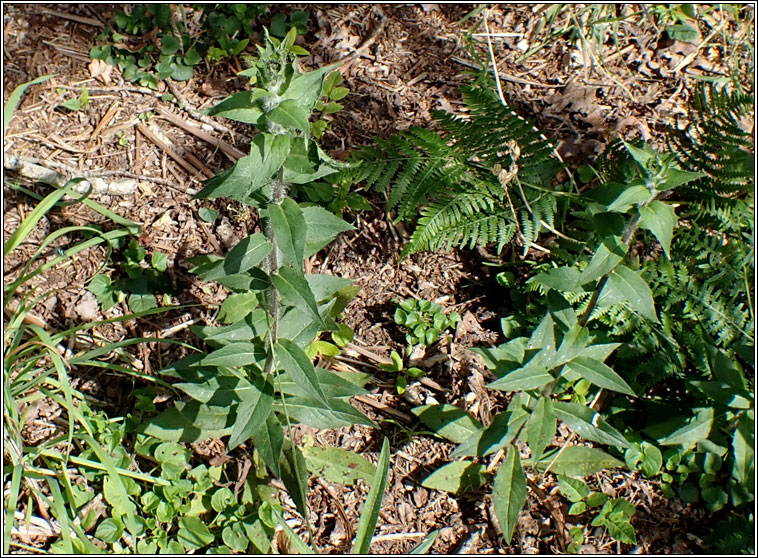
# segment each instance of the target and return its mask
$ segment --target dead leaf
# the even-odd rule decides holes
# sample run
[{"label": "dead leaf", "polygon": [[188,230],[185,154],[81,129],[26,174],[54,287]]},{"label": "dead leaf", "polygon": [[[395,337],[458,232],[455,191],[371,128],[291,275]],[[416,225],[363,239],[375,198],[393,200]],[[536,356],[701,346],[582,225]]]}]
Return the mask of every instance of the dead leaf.
[{"label": "dead leaf", "polygon": [[111,84],[111,74],[114,67],[102,60],[93,58],[88,66],[91,77],[98,80],[107,85]]}]

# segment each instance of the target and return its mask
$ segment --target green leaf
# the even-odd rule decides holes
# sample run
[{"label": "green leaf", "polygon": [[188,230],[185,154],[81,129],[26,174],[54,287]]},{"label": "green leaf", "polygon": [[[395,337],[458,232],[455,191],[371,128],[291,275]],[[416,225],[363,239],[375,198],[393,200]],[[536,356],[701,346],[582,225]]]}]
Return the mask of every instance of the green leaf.
[{"label": "green leaf", "polygon": [[555,402],[555,415],[583,439],[613,446],[628,448],[629,444],[623,435],[605,421],[597,412],[581,404],[568,402]]},{"label": "green leaf", "polygon": [[191,66],[186,66],[177,62],[173,64],[172,63],[173,69],[171,73],[171,79],[178,81],[186,81],[192,79],[193,71]]},{"label": "green leaf", "polygon": [[[259,299],[255,292],[246,292],[229,295],[223,303],[219,311],[218,318],[222,323],[235,323],[240,321],[253,312],[259,305]],[[234,276],[237,277],[245,277],[243,276]]]},{"label": "green leaf", "polygon": [[184,442],[194,442],[211,438],[219,438],[229,434],[234,423],[236,414],[226,407],[206,405],[195,401],[188,402],[176,402],[174,406],[164,411],[159,415],[139,425],[138,431],[162,440],[170,440]]},{"label": "green leaf", "polygon": [[639,208],[640,216],[640,226],[651,231],[661,245],[668,259],[670,259],[670,245],[673,234],[673,230],[677,223],[677,217],[673,206],[669,204],[656,200],[648,204]]},{"label": "green leaf", "polygon": [[537,283],[545,287],[556,290],[560,292],[576,292],[581,291],[580,280],[581,273],[578,269],[571,267],[555,268],[537,275],[528,280],[527,283]]},{"label": "green leaf", "polygon": [[304,250],[306,242],[306,231],[307,225],[303,213],[297,203],[290,198],[286,198],[279,204],[274,204],[268,207],[268,214],[281,256],[280,265],[286,266],[301,267],[304,257]]},{"label": "green leaf", "polygon": [[438,404],[436,405],[428,405],[416,407],[412,409],[412,413],[416,415],[422,422],[428,426],[438,435],[457,444],[461,443],[474,434],[483,426],[464,410],[456,406],[448,404]]},{"label": "green leaf", "polygon": [[127,299],[128,305],[132,312],[136,313],[158,307],[156,297],[152,294],[138,294],[130,294]]},{"label": "green leaf", "polygon": [[338,63],[332,65],[323,67],[311,72],[303,74],[293,79],[289,86],[282,96],[282,100],[296,100],[310,113],[319,97],[322,96],[324,77],[329,73],[338,67]]},{"label": "green leaf", "polygon": [[360,478],[369,483],[375,474],[376,468],[366,458],[351,451],[335,447],[326,447],[313,446],[301,448],[309,471],[314,475],[324,478],[329,481],[347,486],[352,485]]},{"label": "green leaf", "polygon": [[305,543],[289,525],[279,511],[275,508],[271,508],[272,513],[276,519],[277,523],[281,526],[287,537],[299,554],[307,555],[310,554],[316,554],[315,550],[314,550]]},{"label": "green leaf", "polygon": [[329,407],[329,403],[324,394],[319,383],[317,375],[312,363],[303,350],[298,347],[295,343],[287,339],[281,339],[276,342],[276,348],[277,368],[286,371],[305,392],[313,395],[327,407]]},{"label": "green leaf", "polygon": [[249,544],[249,541],[245,530],[243,524],[238,522],[226,526],[222,531],[222,540],[228,547],[237,552],[242,553],[246,551]]},{"label": "green leaf", "polygon": [[498,450],[512,442],[521,430],[529,415],[520,403],[520,397],[513,398],[506,412],[496,414],[491,424],[481,429],[470,436],[454,450],[451,456],[485,456]]},{"label": "green leaf", "polygon": [[477,490],[483,486],[486,481],[486,467],[481,464],[477,464],[470,461],[463,460],[446,464],[436,470],[424,479],[422,486],[429,489],[448,492],[454,494],[460,494],[464,492]]},{"label": "green leaf", "polygon": [[253,91],[244,91],[233,94],[206,112],[210,116],[218,116],[250,124],[256,124],[263,113],[256,103],[257,96],[254,89]]},{"label": "green leaf", "polygon": [[606,210],[613,212],[613,211],[625,213],[629,210],[631,206],[647,201],[651,196],[649,189],[643,185],[632,185],[624,190],[613,203],[608,206]]},{"label": "green leaf", "polygon": [[415,555],[422,554],[420,555],[428,554],[434,543],[439,533],[439,530],[433,530],[427,534],[421,542],[412,549],[407,553],[411,555]]},{"label": "green leaf", "polygon": [[330,99],[334,101],[338,101],[342,99],[348,95],[350,91],[348,87],[336,87],[330,91],[328,95]]},{"label": "green leaf", "polygon": [[[262,262],[271,252],[272,246],[265,236],[260,233],[255,233],[243,239],[230,250],[226,256],[223,263],[223,274],[227,275],[241,273],[249,270]],[[212,280],[220,278],[221,274],[220,272],[218,276],[203,276],[207,280]]]},{"label": "green leaf", "polygon": [[683,426],[659,441],[660,445],[681,445],[687,448],[693,447],[696,443],[701,442],[707,439],[713,427],[714,419],[714,408],[706,408],[699,410],[695,416],[691,418],[687,425]]},{"label": "green leaf", "polygon": [[635,311],[641,315],[657,323],[658,319],[655,308],[651,290],[647,284],[638,273],[623,265],[618,265],[609,276],[609,284],[631,307]]},{"label": "green leaf", "polygon": [[388,439],[384,438],[382,448],[376,468],[376,472],[371,484],[371,488],[363,507],[352,550],[352,554],[367,554],[375,531],[382,503],[382,499],[386,490],[390,458],[390,451]]},{"label": "green leaf", "polygon": [[257,134],[252,140],[250,155],[242,158],[230,169],[221,173],[206,181],[203,189],[194,197],[202,199],[210,199],[222,197],[229,197],[248,204],[251,196],[265,186],[270,184],[274,173],[280,169],[286,158],[290,148],[290,138],[286,135]]},{"label": "green leaf", "polygon": [[227,345],[210,353],[201,360],[200,364],[204,366],[212,366],[233,368],[244,366],[251,364],[262,364],[265,360],[266,356],[266,352],[260,344],[256,344],[243,342],[238,342]]},{"label": "green leaf", "polygon": [[673,189],[679,186],[706,176],[704,173],[687,171],[675,168],[669,168],[665,176],[665,178],[662,184],[658,185],[657,189],[663,191]]},{"label": "green leaf", "polygon": [[739,483],[746,486],[754,487],[755,473],[755,445],[754,420],[751,413],[745,412],[742,415],[737,425],[732,441],[734,464],[732,470],[732,477]]},{"label": "green leaf", "polygon": [[181,47],[181,43],[179,39],[173,36],[169,35],[163,35],[161,38],[161,54],[166,55],[170,55],[176,53]]},{"label": "green leaf", "polygon": [[227,487],[221,487],[212,494],[211,501],[211,506],[216,512],[220,513],[233,505],[236,501],[233,492]]},{"label": "green leaf", "polygon": [[575,503],[584,500],[590,493],[590,488],[585,482],[580,479],[575,479],[570,477],[558,476],[559,487],[562,494],[570,501]]},{"label": "green leaf", "polygon": [[587,267],[581,273],[579,283],[583,285],[598,279],[613,269],[618,263],[622,261],[626,253],[627,247],[623,244],[619,242],[616,246],[613,251],[609,250],[605,243],[600,244]]},{"label": "green leaf", "polygon": [[286,410],[283,404],[275,403],[275,410],[286,413],[296,421],[317,428],[339,428],[356,424],[363,424],[375,428],[375,424],[356,408],[342,400],[333,400],[327,405],[314,397],[291,397],[286,400]]},{"label": "green leaf", "polygon": [[299,447],[290,441],[286,440],[283,448],[281,464],[281,478],[298,511],[306,521],[308,517],[307,498],[308,473],[305,461]]},{"label": "green leaf", "polygon": [[95,537],[105,542],[113,543],[119,540],[123,534],[124,528],[120,521],[117,521],[112,518],[107,518],[99,524],[95,532]]},{"label": "green leaf", "polygon": [[[245,291],[261,291],[267,289],[270,285],[269,277],[261,268],[254,268],[244,273],[227,275],[216,280],[224,286],[233,291],[242,291],[242,294],[249,294],[253,295],[242,300],[249,300],[251,304],[253,299],[258,300],[254,293],[245,293]],[[251,307],[247,307],[245,312],[236,321],[230,318],[231,313],[219,313],[219,319],[226,322],[234,322],[245,317],[249,313],[255,311],[255,303]]]},{"label": "green leaf", "polygon": [[300,130],[306,133],[309,132],[309,121],[310,111],[308,107],[304,106],[297,100],[292,99],[281,102],[276,108],[266,114],[267,118],[283,126]]},{"label": "green leaf", "polygon": [[515,446],[511,446],[508,450],[504,461],[497,473],[494,480],[492,494],[495,514],[501,527],[506,544],[510,543],[520,512],[524,505],[527,497],[526,480],[522,467],[518,450]]},{"label": "green leaf", "polygon": [[318,310],[318,304],[302,271],[288,266],[284,266],[271,275],[271,280],[276,288],[286,300],[289,303],[305,313],[323,329],[326,329],[326,325]]},{"label": "green leaf", "polygon": [[598,360],[584,356],[580,356],[565,364],[567,368],[598,387],[618,392],[634,397],[637,397],[630,386],[612,369]]},{"label": "green leaf", "polygon": [[355,227],[347,223],[330,212],[319,206],[308,206],[301,209],[307,225],[307,232],[305,250],[305,258],[313,255],[334,240],[339,233],[347,231],[355,230]]},{"label": "green leaf", "polygon": [[177,535],[179,542],[183,545],[186,550],[197,550],[212,543],[215,538],[203,521],[197,517],[187,516],[179,518],[179,529]]},{"label": "green leaf", "polygon": [[528,445],[532,453],[532,463],[536,463],[541,457],[545,449],[552,441],[555,435],[557,423],[552,400],[548,397],[540,397],[528,421],[526,429]]},{"label": "green leaf", "polygon": [[274,413],[270,413],[266,420],[260,424],[259,428],[252,433],[253,445],[271,471],[277,478],[281,478],[281,462],[284,440],[284,432],[280,422]]},{"label": "green leaf", "polygon": [[[559,450],[549,453],[537,464],[537,468],[544,471],[551,463],[550,471],[556,474],[571,477],[584,477],[606,469],[617,468],[624,466],[622,462],[599,449],[582,446],[569,446]],[[557,459],[553,462],[558,451],[561,451]]]},{"label": "green leaf", "polygon": [[552,376],[543,365],[528,365],[509,373],[505,376],[487,385],[489,388],[507,392],[532,390],[544,388],[548,384],[556,379]]},{"label": "green leaf", "polygon": [[273,400],[274,392],[272,383],[269,378],[257,377],[252,383],[248,384],[249,387],[240,394],[240,400],[237,411],[237,418],[228,442],[228,449],[232,450],[252,436],[255,431],[260,428],[260,425],[265,423],[273,407]]}]

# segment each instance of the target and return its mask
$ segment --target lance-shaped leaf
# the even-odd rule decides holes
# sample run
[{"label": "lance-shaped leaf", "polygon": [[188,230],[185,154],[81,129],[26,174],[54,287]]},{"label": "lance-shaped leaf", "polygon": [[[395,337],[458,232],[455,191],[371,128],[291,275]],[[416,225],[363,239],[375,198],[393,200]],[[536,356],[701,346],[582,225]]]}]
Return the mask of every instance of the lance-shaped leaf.
[{"label": "lance-shaped leaf", "polygon": [[686,448],[691,448],[697,443],[708,439],[714,423],[714,408],[706,408],[699,410],[695,416],[690,420],[688,424],[678,429],[674,432],[658,442],[662,445],[682,445]]},{"label": "lance-shaped leaf", "polygon": [[435,405],[426,405],[413,408],[412,412],[438,435],[455,443],[462,443],[481,428],[481,424],[464,410],[459,407],[448,404],[439,404]]},{"label": "lance-shaped leaf", "polygon": [[353,547],[353,554],[367,554],[375,531],[387,483],[390,458],[390,450],[388,440],[386,437],[383,441],[382,448],[376,468],[375,475],[360,518]]},{"label": "lance-shaped leaf", "polygon": [[281,339],[276,342],[276,356],[278,363],[277,368],[286,371],[289,375],[300,387],[304,391],[328,407],[329,403],[324,394],[319,384],[318,377],[312,363],[303,350],[290,340],[286,339]]},{"label": "lance-shaped leaf", "polygon": [[634,397],[636,396],[630,386],[612,369],[600,361],[595,359],[584,356],[579,356],[566,364],[567,368],[598,387],[622,393]]},{"label": "lance-shaped leaf", "polygon": [[284,445],[281,463],[281,478],[298,511],[306,521],[308,517],[307,498],[308,473],[306,463],[301,451],[296,445],[289,440],[287,440]]},{"label": "lance-shaped leaf", "polygon": [[449,492],[455,494],[459,494],[467,491],[478,490],[487,480],[486,468],[483,464],[478,464],[465,460],[451,462],[445,465],[436,470],[424,479],[422,486],[429,489]]},{"label": "lance-shaped leaf", "polygon": [[670,258],[670,245],[673,234],[673,230],[677,223],[677,219],[674,208],[669,204],[656,200],[648,204],[639,208],[640,216],[640,226],[651,231],[661,245],[667,257]]},{"label": "lance-shaped leaf", "polygon": [[264,461],[271,471],[277,478],[281,478],[281,460],[284,441],[284,432],[280,422],[275,413],[270,413],[265,421],[259,424],[258,428],[253,431],[252,436],[254,446]]},{"label": "lance-shaped leaf", "polygon": [[523,391],[535,389],[541,389],[551,382],[555,379],[547,370],[543,365],[528,365],[514,371],[488,385],[489,388],[504,391]]},{"label": "lance-shaped leaf", "polygon": [[537,464],[537,468],[544,471],[550,465],[550,471],[558,475],[563,475],[571,477],[582,477],[593,474],[606,469],[624,467],[622,462],[599,449],[583,446],[570,446],[546,454],[541,461]]},{"label": "lance-shaped leaf", "polygon": [[307,314],[324,329],[327,327],[319,312],[318,305],[314,295],[302,271],[288,266],[280,268],[277,272],[271,275],[271,279],[275,287],[285,299],[289,303]]},{"label": "lance-shaped leaf", "polygon": [[327,404],[315,397],[288,397],[285,403],[275,403],[275,408],[278,412],[285,413],[293,420],[315,428],[327,429],[338,428],[359,424],[374,427],[377,426],[360,411],[345,401],[338,399],[334,399]]},{"label": "lance-shaped leaf", "polygon": [[628,448],[629,444],[622,434],[605,421],[596,411],[578,403],[562,402],[554,402],[556,416],[583,439],[613,446]]},{"label": "lance-shaped leaf", "polygon": [[632,309],[641,315],[655,322],[658,322],[651,290],[646,282],[642,279],[638,273],[623,265],[618,265],[609,276],[609,283],[612,288],[629,303]]},{"label": "lance-shaped leaf", "polygon": [[266,353],[263,347],[259,344],[240,342],[230,344],[214,351],[203,358],[200,362],[201,365],[233,368],[253,364],[260,364],[264,362],[266,357]]},{"label": "lance-shaped leaf", "polygon": [[281,257],[280,265],[287,266],[300,267],[304,257],[304,250],[306,242],[306,235],[307,225],[302,211],[296,202],[290,198],[286,198],[279,204],[273,204],[268,209],[268,214]]},{"label": "lance-shaped leaf", "polygon": [[540,459],[545,449],[552,441],[555,434],[557,423],[556,417],[552,400],[548,397],[541,397],[538,401],[531,415],[527,424],[527,441],[532,454],[532,462],[535,463]]},{"label": "lance-shaped leaf", "polygon": [[255,431],[260,428],[261,424],[265,423],[272,409],[274,392],[272,383],[269,378],[259,377],[252,382],[247,382],[243,389],[237,391],[240,398],[237,411],[237,417],[228,442],[228,449],[232,450],[252,436]]},{"label": "lance-shaped leaf", "polygon": [[[249,270],[260,263],[271,251],[272,247],[270,242],[260,233],[255,233],[243,239],[230,250],[226,256],[223,263],[223,271],[225,275],[241,273]],[[219,278],[213,276],[209,277],[205,275],[205,278],[210,280]]]},{"label": "lance-shaped leaf", "polygon": [[604,244],[600,244],[587,267],[582,272],[580,276],[580,284],[585,284],[600,278],[614,268],[623,258],[626,252],[627,247],[619,242],[613,252]]},{"label": "lance-shaped leaf", "polygon": [[495,514],[502,530],[506,543],[510,543],[521,510],[527,498],[526,480],[517,447],[511,446],[508,450],[505,460],[499,469],[494,480],[492,494]]}]

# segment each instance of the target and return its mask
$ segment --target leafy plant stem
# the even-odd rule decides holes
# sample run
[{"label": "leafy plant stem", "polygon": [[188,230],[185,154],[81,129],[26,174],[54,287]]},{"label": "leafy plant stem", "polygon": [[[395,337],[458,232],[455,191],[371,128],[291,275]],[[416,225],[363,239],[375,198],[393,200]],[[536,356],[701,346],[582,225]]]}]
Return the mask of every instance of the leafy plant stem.
[{"label": "leafy plant stem", "polygon": [[[587,307],[579,322],[582,327],[586,326],[592,313],[596,306],[600,295],[608,280],[610,273],[614,270],[611,270],[600,278]],[[621,240],[623,244],[628,246],[632,237],[633,237],[639,227],[640,218],[640,213],[636,213],[629,222]],[[658,197],[658,193],[655,193],[646,203],[646,205]]]}]

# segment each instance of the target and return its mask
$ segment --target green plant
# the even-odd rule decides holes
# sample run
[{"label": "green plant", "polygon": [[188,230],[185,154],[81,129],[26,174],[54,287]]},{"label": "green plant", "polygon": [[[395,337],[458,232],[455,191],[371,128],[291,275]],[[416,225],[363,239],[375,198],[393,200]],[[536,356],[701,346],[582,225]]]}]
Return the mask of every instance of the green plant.
[{"label": "green plant", "polygon": [[374,424],[345,400],[363,392],[364,376],[346,373],[342,375],[314,366],[304,350],[325,330],[345,334],[334,321],[356,291],[348,280],[328,275],[303,275],[303,261],[331,242],[336,235],[352,227],[321,207],[297,203],[287,195],[291,184],[305,184],[337,171],[339,165],[325,154],[310,135],[309,117],[322,93],[325,79],[335,66],[304,73],[298,69],[293,48],[296,34],[293,28],[282,41],[267,35],[252,68],[241,73],[256,83],[254,90],[238,92],[212,108],[208,114],[254,124],[259,132],[253,139],[250,154],[206,183],[198,198],[230,197],[259,211],[265,233],[255,233],[241,240],[225,257],[205,255],[193,258],[194,272],[207,281],[217,281],[232,291],[219,310],[218,320],[229,325],[192,328],[212,350],[187,357],[160,371],[179,381],[174,385],[189,397],[142,424],[139,431],[165,440],[183,442],[226,436],[229,451],[246,443],[276,477],[281,478],[303,517],[307,518],[305,491],[308,482],[302,450],[285,439],[285,427],[302,422],[319,428],[333,428],[356,423]]},{"label": "green plant", "polygon": [[390,355],[391,359],[391,363],[384,364],[380,364],[380,368],[386,371],[397,373],[395,380],[397,393],[402,395],[407,389],[408,378],[414,379],[423,376],[425,372],[419,368],[413,367],[406,368],[404,364],[403,359],[397,352],[393,350]]},{"label": "green plant", "polygon": [[[115,29],[107,28],[96,38],[102,43],[91,48],[90,57],[121,67],[124,79],[155,89],[160,80],[169,78],[179,81],[189,80],[193,75],[193,68],[205,59],[212,62],[217,62],[243,53],[257,29],[255,22],[268,11],[269,6],[265,4],[207,4],[190,7],[179,5],[173,8],[167,4],[133,5],[132,10],[116,11],[114,17]],[[300,11],[291,14],[289,23],[283,13],[272,17],[272,35],[284,37],[290,29],[295,29],[297,34],[305,34],[309,13]],[[187,10],[199,11],[199,18],[202,29],[198,35],[189,28]],[[298,54],[308,54],[300,47],[294,46]]]},{"label": "green plant", "polygon": [[444,131],[444,136],[419,127],[384,139],[376,138],[377,147],[364,147],[355,157],[361,163],[357,180],[380,191],[390,188],[387,209],[397,211],[396,221],[418,220],[401,256],[424,250],[432,251],[455,246],[495,245],[498,253],[517,236],[525,251],[534,246],[540,231],[552,229],[561,187],[553,188],[552,181],[563,165],[552,156],[552,146],[527,122],[501,103],[489,87],[481,85],[462,87],[463,97],[470,113],[466,119],[439,110],[432,114]]},{"label": "green plant", "polygon": [[455,327],[461,318],[457,312],[445,313],[441,305],[427,300],[407,299],[399,303],[394,314],[394,321],[408,329],[406,336],[409,346],[419,345],[433,345],[445,331]]},{"label": "green plant", "polygon": [[[521,440],[531,452],[527,464],[538,471],[579,478],[605,468],[620,467],[624,463],[600,449],[567,443],[551,448],[559,419],[582,439],[610,446],[612,454],[624,449],[626,462],[649,476],[661,475],[665,487],[675,481],[680,496],[691,501],[701,500],[714,512],[729,503],[738,507],[752,501],[748,486],[754,480],[753,387],[738,361],[755,342],[739,321],[731,336],[723,333],[732,320],[719,309],[745,303],[749,292],[741,278],[753,248],[749,221],[725,222],[724,231],[735,236],[737,261],[743,262],[737,274],[725,277],[724,293],[707,288],[678,299],[667,298],[666,284],[653,282],[648,272],[672,262],[695,274],[715,267],[712,252],[727,254],[705,239],[694,241],[694,234],[715,235],[714,223],[722,223],[727,208],[751,205],[742,201],[752,178],[746,171],[745,137],[735,120],[748,97],[706,91],[706,100],[693,110],[709,110],[693,120],[693,126],[676,137],[677,152],[659,153],[646,146],[622,143],[596,162],[597,184],[581,196],[569,197],[579,206],[563,227],[573,237],[560,236],[551,250],[554,259],[538,266],[524,288],[509,280],[512,289],[521,291],[523,310],[543,317],[534,328],[532,320],[504,320],[503,330],[509,341],[497,347],[474,349],[497,378],[488,387],[512,393],[508,408],[483,427],[461,410],[419,408],[418,417],[440,435],[458,444],[452,457],[484,457],[501,450],[505,455],[493,481],[494,510],[508,541],[528,493],[524,465],[514,442]],[[608,501],[592,524],[604,526],[613,537],[628,543],[634,541],[633,506],[620,500]],[[686,216],[693,234],[678,234],[677,224]],[[737,186],[728,194],[719,186],[725,179]],[[670,201],[680,195],[692,200],[687,206]],[[677,391],[674,399],[659,384],[663,381]],[[640,355],[655,351],[655,361],[640,360]],[[752,320],[752,314],[738,311],[737,320]],[[671,366],[642,371],[663,360]],[[722,306],[707,303],[711,294]],[[540,298],[527,296],[538,287]],[[714,340],[710,331],[723,335]]]},{"label": "green plant", "polygon": [[[580,515],[591,509],[602,506],[598,513],[591,522],[591,526],[604,526],[611,537],[621,542],[631,544],[636,543],[636,533],[630,521],[636,510],[632,504],[620,498],[612,499],[605,493],[592,491],[586,483],[580,479],[559,476],[558,481],[561,494],[572,503],[568,511],[568,515]],[[574,539],[567,549],[568,552],[577,552],[584,539],[583,532],[571,533]]]},{"label": "green plant", "polygon": [[89,103],[89,92],[86,86],[82,84],[81,95],[77,98],[68,99],[63,102],[61,106],[71,111],[79,111],[87,108]]},{"label": "green plant", "polygon": [[151,253],[150,264],[146,262],[146,252],[136,239],[131,239],[123,254],[124,260],[120,267],[127,277],[113,280],[106,274],[95,275],[88,285],[87,289],[95,295],[103,310],[106,310],[126,299],[131,310],[135,312],[157,307],[158,303],[155,293],[160,292],[164,293],[163,302],[165,306],[170,305],[169,293],[174,293],[169,278],[166,272],[168,268],[168,259],[165,254],[158,252]]}]

